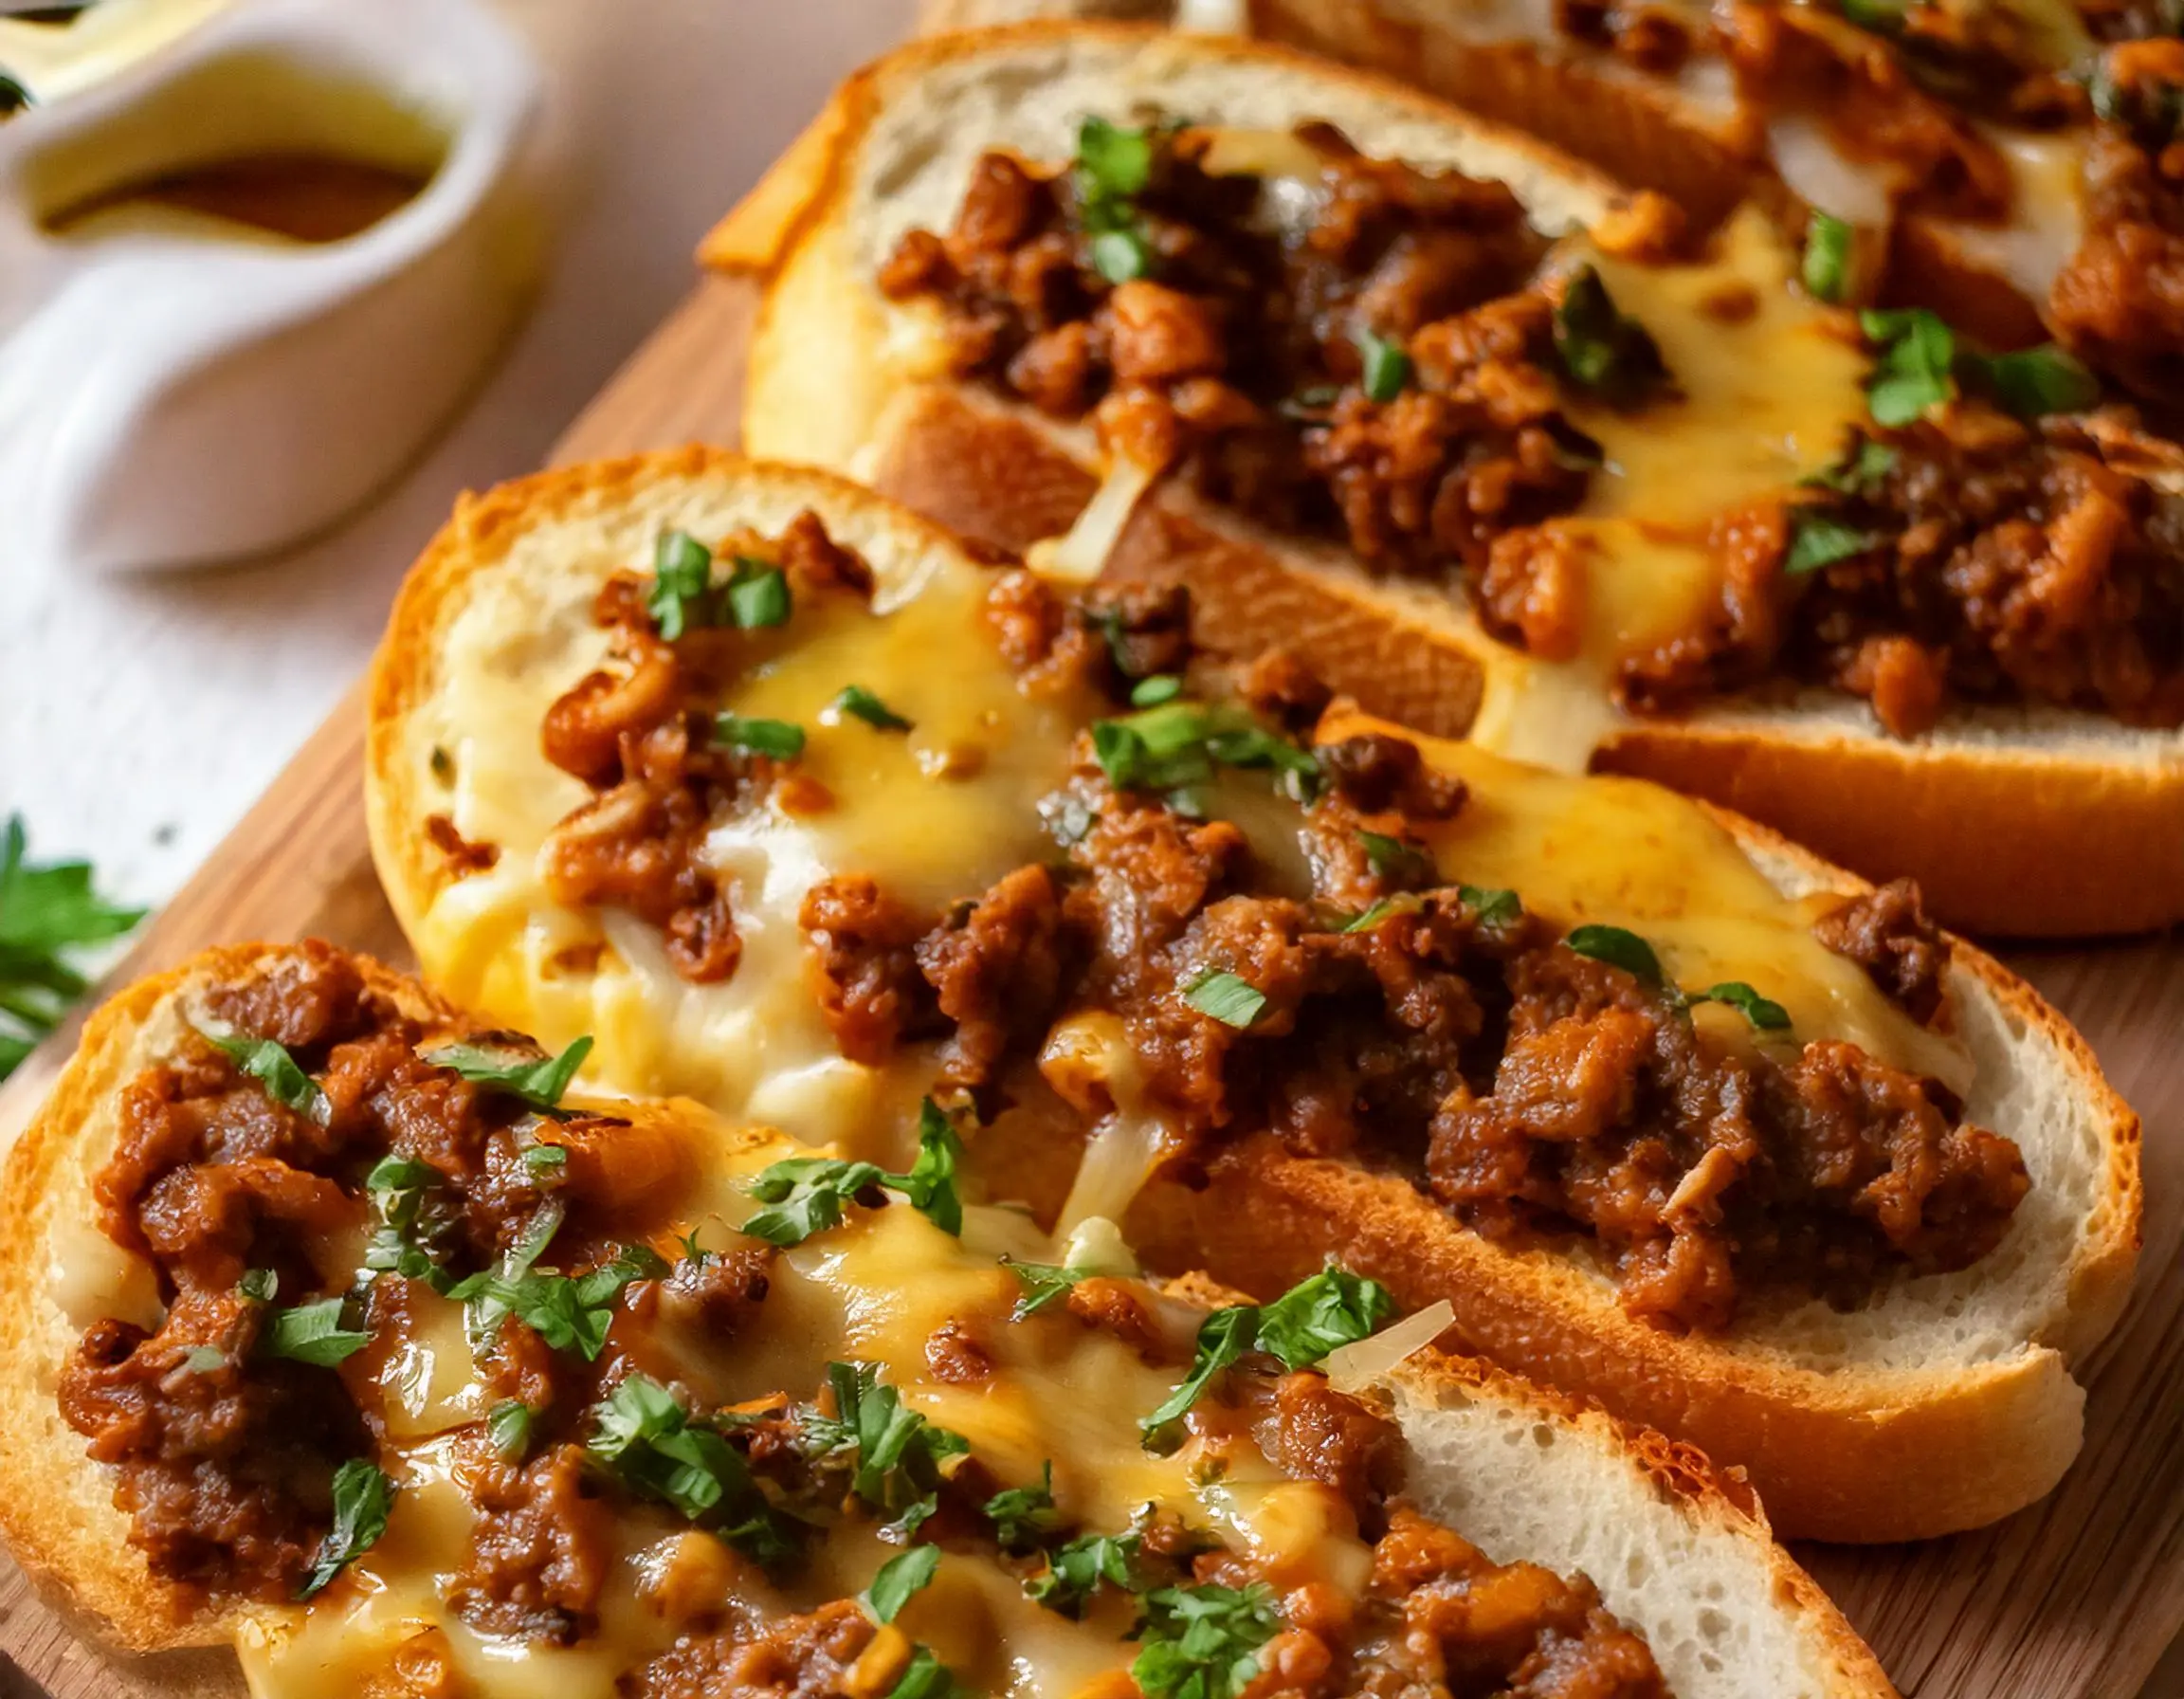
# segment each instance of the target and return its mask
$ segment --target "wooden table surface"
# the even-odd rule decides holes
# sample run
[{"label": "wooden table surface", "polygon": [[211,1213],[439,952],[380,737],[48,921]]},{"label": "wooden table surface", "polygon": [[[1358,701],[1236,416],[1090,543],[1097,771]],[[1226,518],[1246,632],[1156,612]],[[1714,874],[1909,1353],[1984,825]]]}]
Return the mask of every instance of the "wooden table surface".
[{"label": "wooden table surface", "polygon": [[[2013,952],[2010,960],[2078,1024],[2145,1122],[2148,1214],[2139,1284],[2121,1325],[2082,1371],[2090,1387],[2085,1454],[2049,1499],[1989,1530],[1912,1546],[1800,1550],[1799,1555],[1866,1635],[1910,1699],[2184,1699],[2184,1657],[2161,1662],[2184,1617],[2184,949],[2165,939],[2100,948]],[[166,966],[209,942],[317,935],[407,964],[407,954],[371,869],[363,831],[359,699],[353,693],[181,894],[153,922],[116,972],[120,978]],[[701,440],[733,441],[750,299],[741,285],[713,281],[670,320],[556,447],[560,461]],[[79,1644],[0,1559],[0,1646],[20,1670],[0,1698],[105,1699],[161,1690],[157,1666],[121,1666]],[[49,1045],[0,1090],[0,1147],[21,1128],[64,1056]]]}]

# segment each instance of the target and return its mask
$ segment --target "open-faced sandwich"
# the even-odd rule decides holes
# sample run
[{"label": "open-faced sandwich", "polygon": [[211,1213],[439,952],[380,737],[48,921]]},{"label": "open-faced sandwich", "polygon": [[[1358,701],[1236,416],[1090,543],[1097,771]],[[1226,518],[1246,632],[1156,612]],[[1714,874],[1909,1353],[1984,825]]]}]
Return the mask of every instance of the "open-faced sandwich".
[{"label": "open-faced sandwich", "polygon": [[2057,347],[1981,354],[1930,311],[1851,312],[1839,232],[1795,241],[1753,209],[1701,239],[1658,197],[1619,204],[1588,170],[1409,90],[1272,48],[1129,27],[1047,25],[940,39],[898,52],[859,76],[706,247],[712,263],[766,278],[745,418],[753,451],[846,469],[973,538],[1038,557],[1048,571],[1189,584],[1219,642],[1243,655],[1280,643],[1374,713],[1533,759],[1648,776],[1738,809],[1875,879],[1914,875],[1948,923],[2013,936],[2129,930],[2184,917],[2184,457]]},{"label": "open-faced sandwich", "polygon": [[[1208,1699],[1399,1693],[1459,1699],[1888,1699],[1886,1677],[1830,1605],[1771,1541],[1745,1490],[1682,1449],[1430,1351],[1379,1286],[1329,1267],[1262,1306],[1192,1284],[1151,1285],[1112,1240],[1054,1248],[1023,1215],[965,1197],[948,1118],[927,1108],[918,1162],[897,1174],[728,1125],[694,1105],[570,1094],[570,1058],[478,1024],[374,962],[308,944],[214,951],[124,993],[94,1019],[53,1097],[9,1159],[0,1206],[0,1527],[35,1576],[108,1640],[142,1653],[231,1646],[257,1699],[935,1699],[979,1694]],[[234,1692],[231,1659],[145,1666],[141,1691]]]},{"label": "open-faced sandwich", "polygon": [[381,871],[429,973],[489,1016],[563,1046],[595,1032],[592,1066],[627,1090],[685,1089],[906,1173],[922,1096],[950,1105],[994,1196],[1023,1198],[1064,1232],[1102,1217],[1147,1234],[1166,1270],[1201,1268],[1262,1295],[1302,1277],[1331,1249],[1414,1309],[1446,1300],[1459,1339],[1749,1469],[1778,1527],[1847,1540],[1912,1537],[1983,1524],[2045,1493],[2078,1449],[2082,1395],[2069,1367],[2113,1324],[2130,1281],[2139,1216],[2136,1126],[2078,1039],[2026,985],[1931,926],[1909,885],[1873,889],[1741,821],[1644,781],[1555,775],[1347,714],[1295,657],[1276,649],[1239,668],[1200,649],[1188,590],[1098,584],[1069,594],[1025,571],[981,565],[920,519],[826,476],[694,450],[541,475],[468,502],[407,584],[377,668],[369,796]]},{"label": "open-faced sandwich", "polygon": [[1684,0],[1629,5],[1463,0],[928,0],[927,26],[945,28],[1042,16],[1133,17],[1213,31],[1248,32],[1404,79],[1599,166],[1624,184],[1665,192],[1705,223],[1747,198],[1826,218],[1860,247],[1859,288],[1938,307],[1962,326],[2007,344],[2038,339],[2044,323],[2075,351],[2145,396],[2168,399],[2184,370],[2184,299],[2175,282],[2184,251],[2184,179],[2172,154],[2184,102],[2184,64],[2171,14],[2106,0],[1752,0],[1710,7]]}]

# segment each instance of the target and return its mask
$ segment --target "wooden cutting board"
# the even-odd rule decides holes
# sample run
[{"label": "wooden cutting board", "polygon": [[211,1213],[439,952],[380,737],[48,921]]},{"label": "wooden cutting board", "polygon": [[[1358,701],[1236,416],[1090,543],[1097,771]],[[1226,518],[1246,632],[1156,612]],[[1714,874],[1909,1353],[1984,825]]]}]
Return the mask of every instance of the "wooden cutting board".
[{"label": "wooden cutting board", "polygon": [[[2138,1288],[2120,1328],[2085,1368],[2090,1387],[2085,1452],[2058,1490],[2041,1505],[1981,1533],[1903,1547],[1808,1549],[1798,1553],[1877,1651],[1909,1699],[2180,1699],[2184,1664],[2155,1667],[2184,1623],[2184,947],[2164,940],[2100,949],[2019,952],[2011,960],[2079,1026],[2146,1124],[2147,1238]],[[367,854],[362,806],[360,693],[352,693],[191,882],[149,926],[114,975],[119,980],[168,966],[208,943],[318,935],[409,966],[408,951],[382,899]],[[734,442],[752,297],[746,284],[712,280],[661,329],[556,447],[561,461],[703,441]],[[110,1699],[159,1691],[157,1667],[109,1660],[79,1643],[0,1558],[0,1648],[54,1699]],[[12,1140],[65,1058],[66,1031],[0,1088],[0,1148]]]}]

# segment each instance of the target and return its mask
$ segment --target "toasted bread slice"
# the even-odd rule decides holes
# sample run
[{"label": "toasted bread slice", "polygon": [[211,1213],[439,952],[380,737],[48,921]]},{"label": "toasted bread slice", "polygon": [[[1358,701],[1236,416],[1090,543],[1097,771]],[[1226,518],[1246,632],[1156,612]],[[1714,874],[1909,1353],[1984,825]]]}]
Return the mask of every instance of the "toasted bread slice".
[{"label": "toasted bread slice", "polygon": [[[1954,942],[1948,992],[1975,1069],[1965,1114],[2018,1142],[2032,1186],[2001,1248],[1960,1273],[1897,1282],[1864,1307],[1842,1312],[1817,1300],[1760,1302],[1723,1335],[1673,1335],[1635,1321],[1618,1306],[1613,1283],[1585,1256],[1557,1249],[1507,1250],[1463,1228],[1407,1178],[1346,1161],[1299,1159],[1265,1134],[1225,1152],[1202,1176],[1155,1180],[1124,1217],[1132,1240],[1152,1262],[1192,1260],[1252,1290],[1279,1287],[1330,1254],[1389,1285],[1408,1306],[1447,1299],[1465,1344],[1520,1373],[1591,1396],[1630,1421],[1658,1424],[1750,1471],[1776,1525],[1811,1538],[1859,1543],[1921,1538],[1989,1524],[2047,1493],[2079,1452],[2084,1395],[2070,1370],[2113,1326],[2129,1294],[2140,1240],[2138,1119],[2107,1085],[2084,1041],[2029,987],[1974,946]],[[1787,897],[1869,888],[1762,827],[1709,807],[1740,853]],[[1080,1167],[1076,1154],[1014,1145],[992,1160],[1014,1163],[994,1183],[1058,1210]],[[1430,761],[1476,778],[1481,758],[1463,745],[1419,740]],[[1323,742],[1375,728],[1376,722],[1338,709],[1319,730]]]},{"label": "toasted bread slice", "polygon": [[[2141,930],[2184,918],[2184,736],[2065,709],[1956,707],[1919,740],[1889,738],[1864,703],[1824,691],[1726,700],[1682,718],[1629,719],[1610,709],[1600,687],[1486,639],[1461,596],[1363,573],[1342,550],[1275,535],[1162,484],[1113,540],[1108,574],[1186,581],[1224,643],[1240,654],[1284,644],[1372,711],[1441,734],[1483,736],[1518,753],[1658,778],[1755,816],[1875,880],[1913,875],[1950,924],[2002,936],[2066,936]],[[744,436],[754,451],[849,470],[970,537],[1017,552],[1065,533],[1102,483],[1091,433],[958,385],[920,380],[890,355],[903,321],[876,290],[876,270],[905,230],[951,224],[972,159],[996,146],[1040,160],[1069,156],[1076,123],[1088,113],[1122,118],[1148,101],[1207,122],[1258,129],[1328,118],[1365,150],[1507,181],[1544,231],[1597,223],[1615,198],[1604,179],[1563,156],[1403,88],[1270,47],[1112,26],[1029,25],[913,45],[861,73],[703,249],[709,264],[763,277],[769,288],[753,354]]]},{"label": "toasted bread slice", "polygon": [[[223,1653],[175,1657],[177,1649],[243,1645],[258,1693],[288,1696],[356,1690],[391,1676],[393,1649],[442,1624],[465,1690],[495,1699],[552,1682],[572,1699],[607,1699],[628,1659],[655,1655],[664,1633],[623,1620],[568,1650],[545,1638],[460,1634],[443,1577],[410,1575],[416,1522],[362,1552],[369,1583],[306,1603],[228,1607],[156,1579],[129,1540],[130,1517],[114,1505],[114,1476],[57,1414],[54,1387],[85,1325],[108,1314],[156,1322],[157,1299],[95,1278],[130,1259],[99,1233],[95,1178],[113,1148],[121,1086],[169,1057],[209,986],[244,983],[285,952],[246,947],[208,953],[121,994],[94,1017],[55,1092],[9,1160],[0,1208],[0,1532],[46,1591],[108,1643],[160,1656],[136,1669],[146,1690],[181,1695],[240,1692],[233,1662]],[[1594,1580],[1610,1610],[1647,1637],[1676,1699],[1892,1699],[1885,1674],[1831,1605],[1773,1540],[1747,1487],[1693,1452],[1472,1362],[1441,1357],[1413,1340],[1355,1344],[1343,1382],[1382,1402],[1401,1431],[1401,1496],[1502,1562],[1524,1561]],[[1150,1480],[1128,1403],[1062,1433],[1026,1432],[1012,1401],[949,1385],[925,1370],[919,1347],[937,1314],[1008,1313],[1017,1283],[996,1270],[986,1238],[1027,1231],[1005,1211],[983,1211],[954,1239],[899,1210],[854,1209],[834,1240],[890,1248],[846,1274],[839,1256],[777,1273],[786,1288],[900,1271],[899,1285],[873,1287],[859,1306],[856,1338],[805,1340],[805,1354],[868,1357],[933,1418],[964,1429],[976,1453],[1006,1472],[1024,1455],[1057,1458],[1056,1493],[1088,1518],[1117,1493],[1092,1478],[1086,1448],[1119,1444],[1137,1458],[1135,1479]],[[615,1102],[612,1113],[717,1145],[738,1174],[787,1147],[774,1135],[735,1132],[690,1105]],[[1035,1665],[1059,1635],[1106,1633],[1001,1600],[981,1604],[953,1641],[996,1657],[995,1637],[1015,1635]],[[1110,1394],[1159,1389],[1177,1371],[1140,1364],[1134,1350],[1054,1314],[1033,1329],[1064,1351],[1100,1352]],[[702,1608],[749,1584],[755,1571],[688,1554],[672,1537],[665,1547],[608,1545],[613,1563],[692,1563],[714,1580]],[[468,1031],[435,996],[372,963],[361,963],[369,985],[436,1032]],[[1195,1277],[1171,1285],[1168,1295],[1198,1309],[1235,1303],[1235,1294]],[[950,1645],[945,1600],[902,1618],[915,1632]],[[1028,1374],[1067,1379],[1067,1364],[1046,1357]],[[795,1608],[761,1588],[759,1617]],[[1136,1648],[1118,1640],[1107,1656],[1125,1664]],[[658,1591],[653,1610],[675,1611],[672,1593]]]}]

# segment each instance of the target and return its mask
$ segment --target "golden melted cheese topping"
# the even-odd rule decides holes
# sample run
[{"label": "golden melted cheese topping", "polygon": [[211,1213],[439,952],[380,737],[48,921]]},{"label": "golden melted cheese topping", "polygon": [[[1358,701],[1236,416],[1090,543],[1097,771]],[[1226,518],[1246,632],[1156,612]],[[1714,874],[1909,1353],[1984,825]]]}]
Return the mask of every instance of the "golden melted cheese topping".
[{"label": "golden melted cheese topping", "polygon": [[[1566,929],[1591,923],[1617,925],[1653,943],[1668,977],[1689,992],[1730,980],[1748,983],[1790,1012],[1794,1040],[1841,1037],[1914,1074],[1935,1076],[1961,1091],[1968,1082],[1970,1059],[1956,1044],[1916,1022],[1884,996],[1858,964],[1828,948],[1812,933],[1812,922],[1841,898],[1826,891],[1787,898],[1740,849],[1730,832],[1695,802],[1645,781],[1608,776],[1574,777],[1508,760],[1474,744],[1418,738],[1432,765],[1465,778],[1470,794],[1456,816],[1428,832],[1443,877],[1485,888],[1514,888],[1528,908]],[[1693,1014],[1733,1043],[1748,1041],[1752,1030],[1739,1014],[1702,1005]]]},{"label": "golden melted cheese topping", "polygon": [[[551,703],[607,659],[608,636],[588,615],[592,591],[619,558],[519,591],[528,605],[482,594],[450,627],[437,693],[416,741],[446,752],[453,783],[419,774],[465,840],[500,848],[493,868],[446,883],[411,930],[423,969],[443,993],[556,1049],[588,1032],[598,1041],[592,1068],[623,1090],[683,1095],[816,1139],[868,1122],[899,1124],[922,1087],[843,1060],[807,986],[798,912],[807,891],[825,877],[863,872],[909,904],[938,904],[987,886],[1037,855],[1046,842],[1034,804],[1064,776],[1072,720],[1063,707],[1027,699],[978,616],[992,576],[957,557],[932,554],[906,581],[878,563],[883,585],[870,609],[847,594],[798,595],[789,626],[752,646],[757,660],[718,705],[741,716],[792,721],[808,733],[798,770],[826,785],[833,807],[790,814],[775,796],[718,823],[703,854],[728,892],[743,946],[737,970],[720,984],[691,984],[674,974],[656,930],[625,910],[573,910],[553,902],[539,874],[540,853],[555,827],[592,794],[541,754],[540,726]],[[865,687],[914,728],[885,732],[828,705],[849,684]]]},{"label": "golden melted cheese topping", "polygon": [[[1220,1480],[1201,1481],[1202,1442],[1194,1437],[1167,1457],[1144,1451],[1137,1424],[1180,1379],[1199,1313],[1138,1287],[1173,1349],[1176,1366],[1149,1366],[1138,1350],[1055,1309],[1012,1322],[1023,1285],[998,1259],[1051,1260],[1054,1251],[1021,1212],[972,1206],[959,1239],[901,1204],[865,1211],[774,1257],[767,1294],[730,1342],[680,1331],[670,1341],[682,1381],[707,1406],[813,1392],[831,1360],[872,1361],[913,1409],[970,1440],[971,1453],[1004,1486],[1035,1485],[1050,1460],[1055,1504],[1087,1531],[1121,1532],[1150,1504],[1216,1530],[1292,1582],[1317,1579],[1358,1594],[1367,1580],[1368,1551],[1329,1489],[1289,1480],[1263,1457],[1228,1451]],[[312,1606],[260,1616],[239,1644],[251,1690],[262,1699],[306,1699],[364,1690],[403,1643],[434,1630],[476,1699],[613,1699],[617,1677],[672,1645],[690,1600],[714,1613],[741,1602],[773,1617],[861,1594],[896,1551],[864,1524],[836,1527],[777,1585],[663,1509],[617,1500],[617,1548],[602,1599],[600,1634],[570,1648],[476,1634],[445,1601],[448,1583],[467,1554],[476,1513],[456,1482],[455,1430],[480,1420],[487,1400],[475,1381],[455,1303],[435,1303],[444,1313],[407,1352],[410,1373],[436,1389],[423,1411],[411,1410],[378,1459],[399,1489],[387,1531]],[[1128,1603],[1109,1598],[1077,1622],[1037,1605],[992,1562],[953,1552],[895,1622],[979,1692],[1053,1698],[1081,1692],[1130,1663]],[[773,1134],[735,1135],[699,1120],[699,1144],[713,1153],[691,1212],[715,1245],[754,1208],[741,1186],[769,1162],[809,1152]],[[927,1342],[951,1324],[977,1340],[995,1364],[992,1377],[967,1386],[941,1379],[928,1361]]]},{"label": "golden melted cheese topping", "polygon": [[1687,265],[1648,265],[1602,254],[1580,240],[1569,257],[1595,266],[1619,312],[1642,324],[1658,345],[1678,394],[1621,412],[1565,386],[1565,410],[1574,423],[1600,443],[1606,462],[1577,512],[1541,527],[1575,539],[1584,575],[1581,654],[1561,665],[1511,654],[1489,658],[1487,695],[1472,735],[1502,753],[1578,772],[1617,718],[1607,694],[1618,665],[1700,625],[1719,596],[1723,571],[1707,534],[1720,517],[1786,497],[1800,479],[1829,465],[1867,411],[1862,387],[1870,361],[1847,313],[1815,302],[1793,286],[1796,257],[1765,218],[1749,208],[1730,222],[1704,261]]}]

